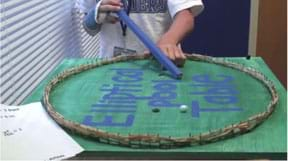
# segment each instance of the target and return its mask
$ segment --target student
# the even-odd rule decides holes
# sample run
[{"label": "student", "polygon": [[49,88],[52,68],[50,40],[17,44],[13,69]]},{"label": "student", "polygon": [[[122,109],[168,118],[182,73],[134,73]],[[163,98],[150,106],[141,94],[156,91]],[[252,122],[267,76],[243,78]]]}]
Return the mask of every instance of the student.
[{"label": "student", "polygon": [[119,53],[134,54],[147,52],[146,48],[138,38],[122,23],[118,19],[114,11],[120,10],[123,6],[122,2],[126,2],[129,16],[160,48],[168,57],[178,65],[183,65],[186,59],[179,45],[180,41],[189,33],[193,30],[194,24],[194,17],[200,14],[204,7],[201,0],[128,0],[124,1],[118,0],[78,0],[76,3],[76,7],[86,14],[83,24],[86,31],[91,35],[100,34],[100,49],[99,58],[107,58],[119,55]]}]

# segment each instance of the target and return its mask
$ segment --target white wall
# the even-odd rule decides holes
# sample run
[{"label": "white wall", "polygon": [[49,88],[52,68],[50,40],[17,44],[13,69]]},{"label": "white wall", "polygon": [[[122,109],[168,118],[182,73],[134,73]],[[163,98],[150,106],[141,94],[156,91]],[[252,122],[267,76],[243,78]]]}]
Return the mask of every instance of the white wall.
[{"label": "white wall", "polygon": [[74,9],[74,1],[70,0],[1,0],[0,31],[0,47],[1,51],[0,56],[0,67],[1,81],[0,86],[1,104],[17,105],[21,103],[35,88],[64,58],[95,57],[98,51],[98,38],[88,36],[84,31],[81,25],[81,17],[84,16]]}]

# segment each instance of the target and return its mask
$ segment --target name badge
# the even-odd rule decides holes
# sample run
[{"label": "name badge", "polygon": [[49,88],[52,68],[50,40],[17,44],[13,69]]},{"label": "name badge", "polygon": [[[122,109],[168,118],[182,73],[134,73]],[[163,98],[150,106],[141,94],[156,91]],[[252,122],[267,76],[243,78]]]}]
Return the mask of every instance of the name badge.
[{"label": "name badge", "polygon": [[137,53],[137,51],[135,50],[127,49],[119,47],[114,47],[113,55],[114,57],[122,55],[136,55]]}]

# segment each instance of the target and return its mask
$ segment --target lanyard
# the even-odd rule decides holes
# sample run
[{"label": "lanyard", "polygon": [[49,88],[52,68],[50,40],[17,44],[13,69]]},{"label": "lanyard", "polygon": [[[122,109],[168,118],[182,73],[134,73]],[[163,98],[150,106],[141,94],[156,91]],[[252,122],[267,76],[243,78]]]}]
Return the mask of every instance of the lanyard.
[{"label": "lanyard", "polygon": [[[125,0],[122,0],[124,6],[124,10],[125,10],[128,16],[129,16],[131,9],[132,4],[131,6],[131,4],[132,0],[127,0],[129,1]],[[126,36],[127,26],[122,20],[120,22],[122,30],[123,37],[124,36]]]}]

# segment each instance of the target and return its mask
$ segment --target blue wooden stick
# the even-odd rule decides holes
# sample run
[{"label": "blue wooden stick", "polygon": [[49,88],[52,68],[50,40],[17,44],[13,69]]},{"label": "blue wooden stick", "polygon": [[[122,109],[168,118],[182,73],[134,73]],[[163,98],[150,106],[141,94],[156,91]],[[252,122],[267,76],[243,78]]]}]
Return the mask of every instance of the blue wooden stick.
[{"label": "blue wooden stick", "polygon": [[144,44],[150,51],[157,61],[162,65],[169,71],[170,71],[174,78],[179,79],[181,79],[183,74],[182,73],[171,60],[167,58],[165,54],[162,52],[160,48],[156,46],[150,38],[133,22],[129,17],[124,10],[124,9],[119,10],[121,11],[116,12],[119,17],[134,33]]}]

